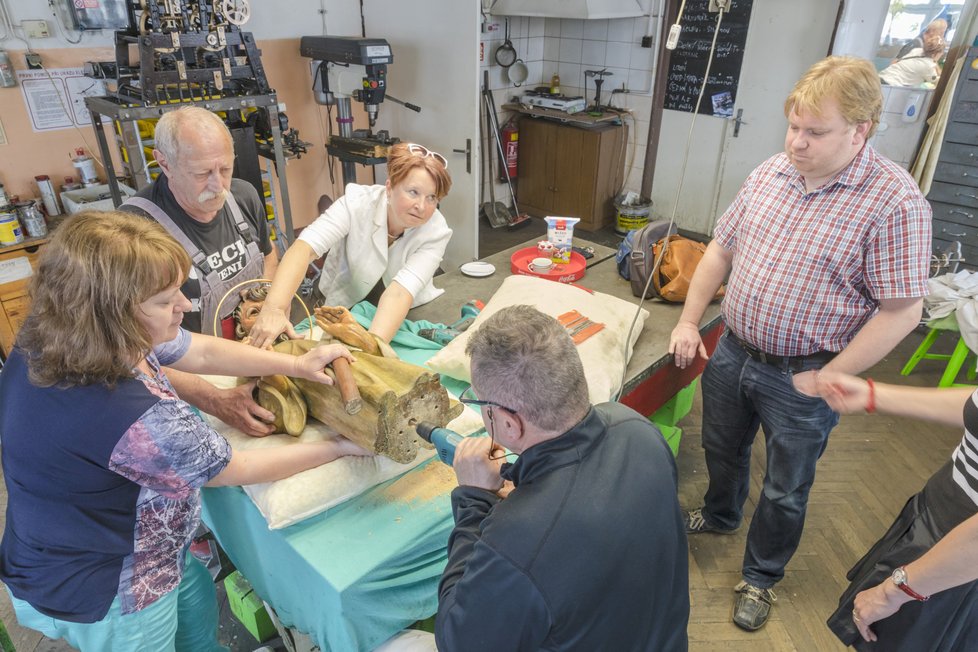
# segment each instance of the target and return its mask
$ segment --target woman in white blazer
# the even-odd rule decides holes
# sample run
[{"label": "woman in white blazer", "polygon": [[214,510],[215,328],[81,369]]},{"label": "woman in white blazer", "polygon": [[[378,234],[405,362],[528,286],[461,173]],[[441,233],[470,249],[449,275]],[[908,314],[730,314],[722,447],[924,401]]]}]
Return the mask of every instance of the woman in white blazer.
[{"label": "woman in white blazer", "polygon": [[388,158],[388,181],[383,185],[347,184],[345,194],[305,229],[282,258],[262,310],[250,333],[251,343],[260,348],[284,332],[296,337],[288,316],[292,297],[304,276],[309,264],[327,252],[319,286],[326,305],[350,307],[368,297],[377,298],[377,311],[369,331],[388,343],[400,326],[410,308],[426,303],[443,293],[431,283],[452,233],[437,205],[451,187],[446,158],[420,145],[400,143],[392,148]]}]

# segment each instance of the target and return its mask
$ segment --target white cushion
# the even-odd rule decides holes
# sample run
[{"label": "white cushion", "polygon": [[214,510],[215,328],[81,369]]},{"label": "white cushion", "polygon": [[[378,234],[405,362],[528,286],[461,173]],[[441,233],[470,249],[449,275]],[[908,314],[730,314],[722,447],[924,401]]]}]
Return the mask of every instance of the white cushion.
[{"label": "white cushion", "polygon": [[528,304],[555,318],[568,311],[576,310],[593,321],[603,323],[606,327],[577,346],[588,382],[591,403],[599,403],[609,401],[620,390],[624,370],[649,313],[643,308],[626,347],[625,339],[636,312],[636,304],[603,293],[591,292],[571,285],[529,276],[515,275],[507,278],[470,327],[443,349],[429,359],[427,366],[435,371],[466,382],[471,382],[469,357],[463,352],[470,336],[489,317],[503,308],[512,305]]}]

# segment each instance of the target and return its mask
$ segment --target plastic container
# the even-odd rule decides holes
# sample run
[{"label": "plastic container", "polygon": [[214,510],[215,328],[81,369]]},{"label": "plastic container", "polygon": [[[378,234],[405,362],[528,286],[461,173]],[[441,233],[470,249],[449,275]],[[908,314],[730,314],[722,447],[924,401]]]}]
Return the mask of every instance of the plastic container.
[{"label": "plastic container", "polygon": [[16,213],[12,212],[0,213],[0,246],[5,246],[17,244],[24,241],[24,236]]},{"label": "plastic container", "polygon": [[617,215],[615,227],[615,232],[620,235],[624,236],[630,231],[642,228],[648,224],[652,203],[651,199],[645,198],[641,198],[636,202],[625,203],[624,196],[621,196],[613,202],[616,209]]},{"label": "plastic container", "polygon": [[[62,193],[62,200],[66,214],[73,214],[83,210],[113,210],[114,206],[108,184],[99,184],[91,187],[87,187],[77,190],[69,190]],[[123,184],[118,184],[123,201],[136,194],[135,190]]]},{"label": "plastic container", "polygon": [[35,176],[35,181],[42,199],[45,211],[48,216],[54,216],[59,215],[61,211],[55,192],[54,187],[49,176],[45,175]]},{"label": "plastic container", "polygon": [[48,231],[45,219],[35,201],[27,201],[16,204],[18,218],[24,231],[28,237],[43,237],[47,235]]}]

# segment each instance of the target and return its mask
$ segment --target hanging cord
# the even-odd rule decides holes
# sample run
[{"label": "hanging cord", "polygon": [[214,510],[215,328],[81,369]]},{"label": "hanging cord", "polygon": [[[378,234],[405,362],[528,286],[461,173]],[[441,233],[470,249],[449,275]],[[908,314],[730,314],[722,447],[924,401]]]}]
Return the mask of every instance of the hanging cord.
[{"label": "hanging cord", "polygon": [[[708,81],[724,11],[722,6],[718,13],[717,19],[703,80],[692,116],[691,122],[687,137],[680,173],[680,177],[663,246],[658,257],[654,260],[651,272],[640,295],[635,315],[631,323],[623,345],[623,359],[627,362],[623,367],[619,388],[614,398],[615,402],[619,400],[624,389],[629,348],[633,331],[638,320],[650,285],[669,247],[669,236],[674,224],[679,201],[684,183],[692,136],[702,98]],[[680,10],[680,15],[685,4],[684,0]]]}]

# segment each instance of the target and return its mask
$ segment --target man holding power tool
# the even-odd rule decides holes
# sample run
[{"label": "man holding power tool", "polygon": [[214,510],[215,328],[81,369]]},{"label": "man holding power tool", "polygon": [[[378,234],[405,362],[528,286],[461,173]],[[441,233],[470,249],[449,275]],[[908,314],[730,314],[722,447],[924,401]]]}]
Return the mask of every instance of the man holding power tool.
[{"label": "man holding power tool", "polygon": [[[554,650],[686,650],[689,605],[687,547],[677,495],[677,471],[671,452],[657,429],[639,414],[615,402],[590,406],[584,369],[570,336],[556,320],[529,306],[510,306],[491,316],[472,336],[465,351],[471,356],[472,386],[460,399],[480,409],[490,437],[465,438],[455,448],[454,467],[460,485],[451,494],[456,526],[450,537],[448,562],[441,581],[435,632],[440,651]],[[505,463],[504,447],[519,456],[515,463]]]}]

